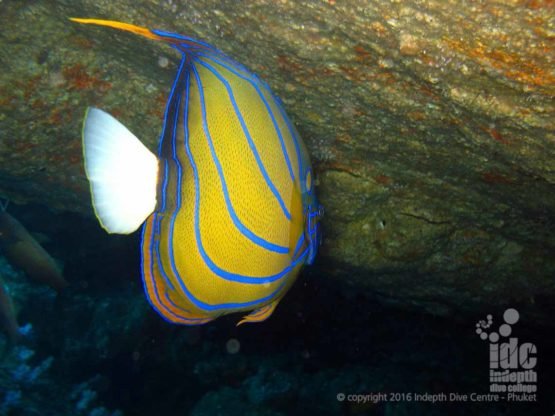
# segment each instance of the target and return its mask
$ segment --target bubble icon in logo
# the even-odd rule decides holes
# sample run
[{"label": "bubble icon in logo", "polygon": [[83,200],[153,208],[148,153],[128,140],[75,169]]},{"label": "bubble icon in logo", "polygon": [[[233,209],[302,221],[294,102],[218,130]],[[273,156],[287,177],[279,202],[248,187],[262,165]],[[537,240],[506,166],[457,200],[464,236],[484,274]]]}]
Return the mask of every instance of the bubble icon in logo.
[{"label": "bubble icon in logo", "polygon": [[503,316],[504,320],[507,324],[512,325],[519,321],[519,314],[517,310],[513,308],[509,308],[504,312]]},{"label": "bubble icon in logo", "polygon": [[493,322],[493,319],[491,314],[486,315],[486,320],[481,320],[476,324],[477,330],[476,328],[476,333],[479,335],[482,340],[486,340],[488,338],[488,334],[483,330],[490,328]]},{"label": "bubble icon in logo", "polygon": [[476,325],[476,332],[482,340],[488,340],[492,343],[497,343],[501,337],[508,337],[512,334],[512,329],[511,325],[517,323],[520,317],[518,311],[513,308],[509,308],[504,311],[503,317],[504,323],[499,326],[498,331],[494,331],[490,332],[485,330],[490,328],[494,322],[491,314],[486,315],[486,320],[480,320]]}]

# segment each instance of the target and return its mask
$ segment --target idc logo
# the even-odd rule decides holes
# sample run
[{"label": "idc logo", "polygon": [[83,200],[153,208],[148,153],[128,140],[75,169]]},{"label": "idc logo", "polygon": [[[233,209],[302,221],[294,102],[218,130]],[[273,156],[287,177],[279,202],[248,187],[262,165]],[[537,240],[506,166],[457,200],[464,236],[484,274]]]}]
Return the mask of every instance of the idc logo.
[{"label": "idc logo", "polygon": [[517,309],[509,308],[503,313],[503,322],[496,330],[492,330],[493,320],[492,315],[487,315],[486,320],[479,321],[476,325],[476,332],[482,340],[489,341],[489,370],[490,392],[507,393],[506,400],[511,401],[536,401],[536,395],[537,387],[537,373],[534,369],[537,364],[537,346],[530,342],[520,342],[518,338],[513,336],[513,327],[520,319]]}]

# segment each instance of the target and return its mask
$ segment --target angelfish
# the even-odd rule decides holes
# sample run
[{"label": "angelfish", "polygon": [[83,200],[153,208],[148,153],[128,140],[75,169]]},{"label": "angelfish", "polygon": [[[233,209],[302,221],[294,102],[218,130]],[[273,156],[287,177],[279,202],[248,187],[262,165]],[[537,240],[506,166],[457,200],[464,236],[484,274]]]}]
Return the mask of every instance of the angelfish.
[{"label": "angelfish", "polygon": [[100,224],[109,233],[131,233],[144,223],[142,234],[142,277],[147,298],[154,309],[169,322],[188,325],[203,324],[223,315],[243,311],[251,311],[237,324],[262,321],[270,316],[278,303],[294,282],[302,266],[313,262],[320,242],[319,221],[324,212],[316,200],[312,168],[306,148],[278,99],[266,84],[243,66],[208,44],[185,36],[114,21],[71,18],[76,22],[110,27],[134,33],[150,39],[166,42],[181,53],[181,60],[167,101],[157,156],[152,153],[124,126],[109,114],[97,108],[87,109],[83,130],[83,144],[86,174],[90,182],[93,206]]}]

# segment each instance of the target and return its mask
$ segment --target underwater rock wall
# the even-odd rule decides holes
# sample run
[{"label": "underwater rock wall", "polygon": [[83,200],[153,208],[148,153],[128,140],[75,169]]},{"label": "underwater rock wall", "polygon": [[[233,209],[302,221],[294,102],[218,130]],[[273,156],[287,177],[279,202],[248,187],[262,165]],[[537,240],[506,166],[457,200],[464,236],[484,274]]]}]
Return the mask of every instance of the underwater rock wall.
[{"label": "underwater rock wall", "polygon": [[439,313],[503,303],[525,304],[546,316],[555,287],[553,220],[555,207],[555,104],[553,1],[513,0],[466,2],[461,0],[359,1],[183,1],[84,1],[74,2],[1,2],[0,97],[0,195],[18,202],[38,202],[62,211],[92,215],[82,160],[80,134],[82,118],[87,105],[102,107],[120,119],[152,149],[156,144],[165,102],[178,60],[169,47],[107,29],[79,26],[66,20],[71,16],[108,18],[182,33],[210,42],[243,63],[267,81],[282,100],[310,149],[316,171],[320,198],[326,209],[324,243],[319,263],[325,272],[358,287],[368,288],[386,298]]}]

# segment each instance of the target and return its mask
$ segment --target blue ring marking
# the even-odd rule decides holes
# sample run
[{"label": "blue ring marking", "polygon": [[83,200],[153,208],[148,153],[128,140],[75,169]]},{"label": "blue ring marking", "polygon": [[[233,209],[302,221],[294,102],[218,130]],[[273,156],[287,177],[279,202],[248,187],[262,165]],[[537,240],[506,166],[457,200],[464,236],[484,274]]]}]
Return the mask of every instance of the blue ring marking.
[{"label": "blue ring marking", "polygon": [[278,97],[273,93],[268,85],[257,77],[256,75],[247,71],[255,80],[252,79],[239,73],[233,68],[220,61],[214,57],[203,53],[199,53],[195,55],[209,59],[217,64],[222,66],[238,77],[248,82],[262,95],[258,88],[257,83],[258,82],[265,88],[274,100],[274,103],[278,109],[286,125],[293,140],[294,145],[298,162],[299,174],[299,178],[301,177],[303,164],[301,156],[300,146],[298,142],[298,138],[292,125]]},{"label": "blue ring marking", "polygon": [[[229,272],[218,267],[210,258],[206,253],[203,246],[200,230],[199,209],[199,204],[195,204],[195,235],[199,252],[205,263],[213,273],[227,280],[244,283],[260,284],[273,282],[279,279],[288,273],[296,264],[294,261],[280,272],[276,274],[267,276],[246,276],[239,274]],[[193,64],[192,69],[199,89],[199,93],[201,104],[201,109],[203,117],[203,125],[204,131],[210,145],[211,152],[214,151],[211,142],[206,121],[206,112],[202,90],[202,84],[200,80],[200,77]]]},{"label": "blue ring marking", "polygon": [[[158,293],[154,276],[153,269],[153,260],[150,263],[150,276],[152,276],[152,281],[154,294],[157,300],[162,307],[169,315],[173,316],[177,319],[190,320],[188,321],[194,322],[195,320],[181,316],[176,314],[172,311],[167,308],[161,300]],[[141,272],[143,279],[143,289],[146,294],[147,300],[153,309],[167,322],[172,324],[177,322],[172,321],[164,315],[158,307],[154,304],[150,298],[148,289],[146,283],[146,276],[144,272],[144,261],[141,261]],[[141,234],[141,247],[144,243],[145,233],[146,227],[146,223],[143,227]],[[156,216],[158,214],[153,214]]]},{"label": "blue ring marking", "polygon": [[208,127],[206,117],[206,111],[204,99],[204,95],[200,81],[200,77],[193,64],[192,63],[191,67],[196,79],[198,80],[200,98],[201,102],[203,118],[203,128],[210,148],[210,152],[218,173],[227,209],[234,225],[241,233],[254,243],[263,248],[269,251],[285,254],[289,253],[289,247],[278,245],[270,242],[257,235],[244,225],[238,217],[233,207],[233,205],[230,199],[226,181],[222,166],[216,154],[211,136]]},{"label": "blue ring marking", "polygon": [[[241,126],[254,157],[257,163],[258,167],[264,178],[266,183],[277,200],[285,215],[288,220],[291,220],[291,215],[286,206],[277,189],[271,180],[265,168],[255,144],[252,139],[245,122],[242,116],[234,97],[233,92],[227,80],[218,74],[214,74],[224,85],[228,93],[230,100]],[[193,63],[192,67],[194,72],[197,72]],[[200,60],[193,60],[202,64]]]},{"label": "blue ring marking", "polygon": [[[280,143],[283,155],[292,181],[296,180],[295,179],[291,163],[281,131],[277,123],[277,121],[269,104],[256,82],[250,82],[255,89],[264,105],[270,117],[275,130],[277,133]],[[201,60],[197,59],[196,61],[209,70],[225,85],[231,100],[234,102],[233,93],[231,87],[226,79],[211,65]],[[247,77],[239,77],[246,81]],[[227,65],[220,65],[227,69]],[[242,118],[239,113],[238,117]]]}]

